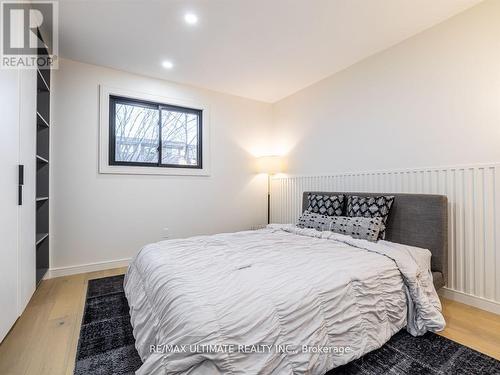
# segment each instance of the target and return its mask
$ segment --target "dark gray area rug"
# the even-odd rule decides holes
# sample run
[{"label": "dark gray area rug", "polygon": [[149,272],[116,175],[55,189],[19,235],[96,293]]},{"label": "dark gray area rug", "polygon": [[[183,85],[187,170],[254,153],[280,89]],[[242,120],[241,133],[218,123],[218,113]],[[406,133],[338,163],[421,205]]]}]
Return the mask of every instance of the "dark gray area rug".
[{"label": "dark gray area rug", "polygon": [[[91,280],[89,282],[76,359],[75,375],[117,375],[132,374],[143,364],[134,346],[134,339],[130,322],[129,307],[123,291],[123,275]],[[403,329],[381,348],[368,354],[357,360],[328,372],[327,375],[339,375],[426,374],[437,374],[500,375],[500,362],[492,358],[433,333],[428,333],[421,337],[412,337]]]},{"label": "dark gray area rug", "polygon": [[132,327],[130,322],[129,307],[123,289],[124,275],[89,280],[85,306],[76,358],[75,375],[94,375],[133,374],[143,364],[134,346],[135,341],[132,332]]}]

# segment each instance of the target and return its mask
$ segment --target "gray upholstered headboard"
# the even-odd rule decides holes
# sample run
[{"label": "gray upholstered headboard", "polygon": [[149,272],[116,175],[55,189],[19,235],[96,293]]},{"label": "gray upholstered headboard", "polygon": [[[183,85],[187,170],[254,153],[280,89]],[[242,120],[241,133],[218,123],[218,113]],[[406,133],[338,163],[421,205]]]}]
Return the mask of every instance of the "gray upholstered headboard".
[{"label": "gray upholstered headboard", "polygon": [[[412,194],[401,194],[383,193],[383,195],[394,195],[395,199],[387,221],[386,240],[398,243],[420,247],[430,250],[432,254],[431,265],[437,289],[446,283],[447,273],[448,239],[447,197],[440,195]],[[302,211],[306,210],[308,203],[308,194],[336,195],[340,194],[347,195],[373,196],[382,195],[381,193],[323,192],[303,192]]]}]

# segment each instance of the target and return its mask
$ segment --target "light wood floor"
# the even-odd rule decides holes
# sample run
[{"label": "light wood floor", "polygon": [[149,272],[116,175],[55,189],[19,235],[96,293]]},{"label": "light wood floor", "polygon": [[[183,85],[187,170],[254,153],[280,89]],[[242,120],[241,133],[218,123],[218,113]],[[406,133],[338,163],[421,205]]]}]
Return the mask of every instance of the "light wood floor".
[{"label": "light wood floor", "polygon": [[[88,280],[95,278],[110,276],[124,273],[126,269],[122,268],[51,279],[43,281],[28,305],[26,309],[0,347],[0,374],[5,375],[33,374],[38,375],[73,375],[74,364]],[[443,300],[444,312],[448,327],[441,334],[448,338],[473,348],[500,360],[500,316],[449,300]]]}]

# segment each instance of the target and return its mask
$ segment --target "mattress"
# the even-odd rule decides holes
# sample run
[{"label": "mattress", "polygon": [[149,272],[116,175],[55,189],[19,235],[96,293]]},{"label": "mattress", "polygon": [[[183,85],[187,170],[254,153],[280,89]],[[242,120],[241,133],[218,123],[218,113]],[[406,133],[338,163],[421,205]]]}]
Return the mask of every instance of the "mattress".
[{"label": "mattress", "polygon": [[415,335],[442,330],[445,324],[430,272],[430,251],[383,241],[372,243],[337,234],[297,228],[291,225],[272,225],[262,230],[193,237],[186,239],[165,241],[145,246],[132,261],[125,278],[124,288],[128,300],[136,347],[144,363],[137,374],[322,374],[382,346],[394,334],[406,326],[409,332]]}]

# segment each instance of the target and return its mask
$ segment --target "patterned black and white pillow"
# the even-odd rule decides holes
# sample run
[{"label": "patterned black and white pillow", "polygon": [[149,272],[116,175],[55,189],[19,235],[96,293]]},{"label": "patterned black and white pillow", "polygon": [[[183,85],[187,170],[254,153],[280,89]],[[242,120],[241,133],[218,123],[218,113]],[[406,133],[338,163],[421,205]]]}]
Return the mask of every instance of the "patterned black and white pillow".
[{"label": "patterned black and white pillow", "polygon": [[345,195],[328,195],[308,194],[308,204],[307,211],[323,215],[332,216],[340,216],[343,214],[345,202]]},{"label": "patterned black and white pillow", "polygon": [[302,215],[300,216],[296,225],[300,228],[304,228],[315,229],[321,231],[328,230],[331,221],[331,217],[326,215],[319,214],[307,211],[304,211]]},{"label": "patterned black and white pillow", "polygon": [[320,231],[329,231],[350,236],[359,239],[363,239],[374,242],[378,240],[380,231],[384,230],[383,218],[379,217],[373,218],[356,217],[334,216],[329,216],[305,211],[298,220],[296,227],[314,229]]},{"label": "patterned black and white pillow", "polygon": [[333,232],[351,236],[352,238],[363,239],[373,242],[376,242],[379,238],[379,233],[385,229],[382,217],[369,218],[361,217],[351,217],[339,216],[339,217],[330,217],[330,225],[328,229]]},{"label": "patterned black and white pillow", "polygon": [[380,232],[379,236],[380,240],[385,238],[385,228],[389,214],[394,200],[394,196],[375,196],[371,197],[355,196],[348,196],[347,203],[347,216],[352,217],[359,217],[372,218],[381,217],[384,225],[384,229]]}]

